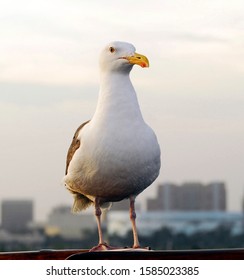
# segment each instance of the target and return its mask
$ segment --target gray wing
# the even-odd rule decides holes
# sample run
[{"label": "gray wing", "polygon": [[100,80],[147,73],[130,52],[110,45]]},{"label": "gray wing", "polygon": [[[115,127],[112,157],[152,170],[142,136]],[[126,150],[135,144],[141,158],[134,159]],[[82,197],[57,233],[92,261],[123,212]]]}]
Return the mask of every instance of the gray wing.
[{"label": "gray wing", "polygon": [[75,133],[67,154],[66,163],[65,175],[67,175],[69,165],[71,160],[72,160],[73,156],[78,148],[80,147],[80,141],[81,140],[77,139],[80,131],[88,122],[89,124],[89,121],[87,121],[85,122],[79,126]]}]

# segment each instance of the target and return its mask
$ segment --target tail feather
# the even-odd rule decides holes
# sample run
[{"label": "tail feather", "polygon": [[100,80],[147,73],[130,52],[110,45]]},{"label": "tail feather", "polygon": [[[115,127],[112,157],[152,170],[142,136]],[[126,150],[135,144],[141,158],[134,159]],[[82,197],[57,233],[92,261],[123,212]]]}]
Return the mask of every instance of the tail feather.
[{"label": "tail feather", "polygon": [[[66,186],[69,191],[73,194],[74,200],[73,204],[72,209],[71,208],[72,213],[77,213],[81,211],[86,209],[94,203],[93,201],[84,195],[74,191],[70,188]],[[112,202],[104,202],[99,206],[103,209],[107,209],[108,210],[111,208],[112,204]]]},{"label": "tail feather", "polygon": [[83,195],[78,193],[73,193],[74,198],[74,202],[72,208],[72,212],[75,213],[79,212],[86,209],[87,208],[93,203],[90,199]]}]

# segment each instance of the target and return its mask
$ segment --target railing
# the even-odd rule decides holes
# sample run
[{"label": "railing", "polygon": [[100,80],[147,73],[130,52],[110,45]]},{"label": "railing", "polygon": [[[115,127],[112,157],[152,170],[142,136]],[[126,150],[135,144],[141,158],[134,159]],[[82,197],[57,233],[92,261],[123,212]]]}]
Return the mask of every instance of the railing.
[{"label": "railing", "polygon": [[244,260],[244,249],[231,249],[197,250],[183,250],[161,251],[157,250],[139,251],[134,250],[124,251],[110,251],[90,252],[85,249],[77,249],[75,250],[47,250],[33,251],[11,252],[6,252],[0,253],[0,260],[63,260],[67,259],[74,260],[103,260],[107,259],[120,260],[129,259],[134,260],[138,259],[139,260],[195,260]]}]

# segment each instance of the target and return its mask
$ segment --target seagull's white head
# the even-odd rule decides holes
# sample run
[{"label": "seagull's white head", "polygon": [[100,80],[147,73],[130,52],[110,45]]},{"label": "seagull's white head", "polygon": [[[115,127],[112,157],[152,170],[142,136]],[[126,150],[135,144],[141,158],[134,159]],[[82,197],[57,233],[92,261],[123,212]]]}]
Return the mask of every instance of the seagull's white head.
[{"label": "seagull's white head", "polygon": [[149,67],[149,62],[146,56],[139,54],[135,52],[135,47],[131,44],[126,42],[114,41],[116,42],[112,42],[105,47],[102,51],[100,55],[100,68],[102,72],[125,72],[129,73],[132,68],[135,64],[139,65],[142,67]]}]

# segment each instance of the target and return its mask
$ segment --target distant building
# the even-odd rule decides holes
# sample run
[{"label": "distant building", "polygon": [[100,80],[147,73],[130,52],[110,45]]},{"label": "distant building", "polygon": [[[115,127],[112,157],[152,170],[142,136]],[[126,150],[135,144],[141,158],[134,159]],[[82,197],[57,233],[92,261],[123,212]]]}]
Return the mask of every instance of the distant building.
[{"label": "distant building", "polygon": [[158,190],[157,197],[154,199],[148,199],[147,203],[147,207],[148,211],[226,211],[226,193],[225,184],[221,182],[215,182],[205,185],[198,183],[186,183],[180,186],[174,185],[176,184],[166,183],[159,185]]},{"label": "distant building", "polygon": [[87,213],[81,212],[83,213],[75,214],[71,213],[70,207],[66,206],[59,206],[55,207],[49,215],[46,230],[47,235],[59,235],[64,238],[69,239],[79,239],[83,237],[87,232],[92,231],[96,229],[96,223],[95,218],[93,213],[85,212]]},{"label": "distant building", "polygon": [[28,231],[28,225],[33,222],[33,202],[30,200],[3,200],[2,203],[1,211],[2,215],[2,227],[5,231],[13,233],[24,233]]},{"label": "distant building", "polygon": [[[242,213],[234,213],[219,211],[187,211],[181,212],[173,211],[169,212],[151,211],[150,212],[142,211],[137,214],[137,227],[139,235],[149,236],[153,233],[163,228],[167,228],[171,230],[175,233],[183,233],[189,235],[191,235],[197,232],[206,232],[214,230],[221,226],[227,227],[231,229],[232,234],[242,234]],[[121,236],[126,235],[128,231],[131,231],[131,222],[128,216],[128,213],[124,211],[111,211],[108,215],[108,233],[112,235],[115,234]]]}]

